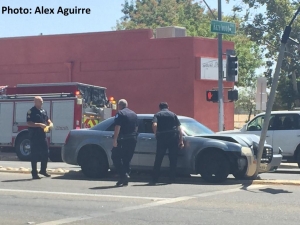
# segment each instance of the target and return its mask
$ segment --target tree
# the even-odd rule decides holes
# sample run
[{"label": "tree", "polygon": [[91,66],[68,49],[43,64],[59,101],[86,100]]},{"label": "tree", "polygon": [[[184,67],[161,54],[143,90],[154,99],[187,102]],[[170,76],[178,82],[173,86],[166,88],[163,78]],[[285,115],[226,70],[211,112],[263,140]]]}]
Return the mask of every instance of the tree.
[{"label": "tree", "polygon": [[[215,33],[210,32],[210,21],[214,19],[217,14],[216,10],[212,9],[213,16],[206,8],[206,6],[192,0],[139,0],[131,1],[125,0],[122,11],[124,15],[117,23],[115,29],[119,30],[130,29],[149,28],[154,29],[158,27],[169,26],[177,26],[186,27],[188,36],[216,37]],[[255,78],[257,77],[255,70],[262,65],[262,59],[259,47],[244,34],[243,28],[240,28],[235,36],[225,35],[223,36],[225,40],[234,41],[239,61],[239,80],[237,83],[238,86],[251,86],[255,85]],[[223,16],[223,21],[235,22],[239,29],[239,26],[241,19],[236,15]]]},{"label": "tree", "polygon": [[244,122],[248,122],[250,119],[253,112],[255,115],[255,106],[256,108],[255,99],[255,89],[251,88],[240,88],[239,91],[239,98],[236,102],[235,107],[236,110],[241,111],[239,110],[248,112],[248,119]]},{"label": "tree", "polygon": [[[242,16],[242,25],[246,35],[259,46],[264,52],[264,56],[266,59],[266,70],[273,68],[276,63],[280,44],[281,36],[285,27],[290,21],[296,10],[299,6],[297,2],[288,0],[241,0],[247,7],[239,5],[234,7],[234,12],[240,14],[243,12],[242,8],[248,8]],[[276,100],[273,109],[290,109],[299,103],[299,95],[296,87],[299,86],[300,72],[300,66],[298,50],[294,43],[288,42],[285,54],[285,58],[283,62],[277,92]],[[291,38],[297,39],[300,29],[300,22],[299,19],[294,21]],[[268,79],[268,85],[271,85],[272,81],[272,77],[270,73],[266,71],[265,75]],[[259,9],[264,9],[263,12],[259,12]],[[293,80],[293,76],[297,78]]]}]

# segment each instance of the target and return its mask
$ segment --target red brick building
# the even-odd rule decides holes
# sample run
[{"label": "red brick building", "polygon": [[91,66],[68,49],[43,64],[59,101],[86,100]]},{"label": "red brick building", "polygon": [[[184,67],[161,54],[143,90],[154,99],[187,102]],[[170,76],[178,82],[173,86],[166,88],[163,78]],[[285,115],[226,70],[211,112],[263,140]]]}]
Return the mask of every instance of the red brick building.
[{"label": "red brick building", "polygon": [[[217,56],[217,39],[194,37],[154,38],[151,30],[131,30],[129,31],[120,31],[89,33],[41,36],[6,38],[0,38],[0,85],[14,85],[21,83],[67,82],[74,81],[107,87],[108,96],[113,96],[117,99],[124,98],[128,100],[130,108],[139,113],[156,113],[160,101],[168,101],[171,110],[178,114],[193,117],[215,131],[218,131],[218,103],[206,102],[206,90],[218,87],[217,80],[204,79],[204,69],[208,65],[215,68]],[[224,103],[225,125],[226,129],[233,129],[234,121],[234,103]],[[223,52],[234,47],[233,43],[223,41]],[[224,87],[232,87],[233,83],[224,82]],[[227,91],[225,89],[224,93],[226,102]],[[208,61],[211,57],[212,63]],[[205,72],[210,73],[211,69]]]}]

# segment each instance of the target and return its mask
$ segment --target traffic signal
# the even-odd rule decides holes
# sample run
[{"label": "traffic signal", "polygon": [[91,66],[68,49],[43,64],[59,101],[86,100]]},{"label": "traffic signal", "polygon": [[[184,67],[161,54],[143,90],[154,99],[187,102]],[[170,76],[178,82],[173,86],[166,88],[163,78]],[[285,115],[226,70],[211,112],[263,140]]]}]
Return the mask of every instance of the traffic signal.
[{"label": "traffic signal", "polygon": [[208,90],[210,91],[206,91],[206,100],[209,101],[214,102],[218,102],[218,91],[216,90]]},{"label": "traffic signal", "polygon": [[227,58],[226,73],[226,81],[235,82],[235,76],[239,75],[238,74],[238,59],[236,55],[227,54]]},{"label": "traffic signal", "polygon": [[228,99],[230,102],[235,101],[239,100],[238,99],[238,90],[228,90]]}]

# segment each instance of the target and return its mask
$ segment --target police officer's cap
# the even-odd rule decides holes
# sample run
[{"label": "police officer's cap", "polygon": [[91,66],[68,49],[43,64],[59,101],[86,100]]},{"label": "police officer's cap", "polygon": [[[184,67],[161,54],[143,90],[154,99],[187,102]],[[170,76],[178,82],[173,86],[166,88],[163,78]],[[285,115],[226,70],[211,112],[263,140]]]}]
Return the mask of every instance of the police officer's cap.
[{"label": "police officer's cap", "polygon": [[166,102],[162,102],[159,104],[159,108],[162,109],[168,108],[168,103]]}]

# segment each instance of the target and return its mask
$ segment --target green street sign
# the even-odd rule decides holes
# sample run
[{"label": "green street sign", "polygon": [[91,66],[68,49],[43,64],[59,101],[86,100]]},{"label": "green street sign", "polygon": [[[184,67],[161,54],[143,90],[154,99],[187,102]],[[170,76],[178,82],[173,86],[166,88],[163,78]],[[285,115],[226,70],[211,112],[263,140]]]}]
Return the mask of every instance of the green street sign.
[{"label": "green street sign", "polygon": [[219,33],[228,34],[234,35],[236,32],[236,27],[234,23],[225,22],[221,21],[212,20],[211,23],[211,32]]}]

